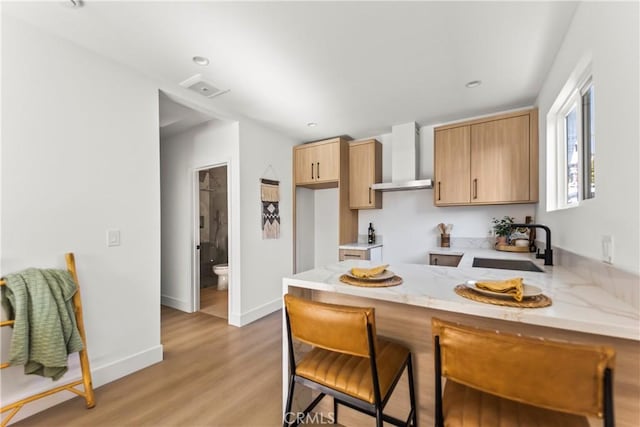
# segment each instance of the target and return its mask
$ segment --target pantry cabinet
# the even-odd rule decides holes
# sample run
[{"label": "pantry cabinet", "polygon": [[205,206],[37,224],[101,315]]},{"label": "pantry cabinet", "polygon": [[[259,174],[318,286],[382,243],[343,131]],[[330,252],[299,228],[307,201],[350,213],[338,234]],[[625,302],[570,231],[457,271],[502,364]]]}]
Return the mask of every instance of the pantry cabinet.
[{"label": "pantry cabinet", "polygon": [[535,203],[538,199],[538,151],[537,110],[533,109],[439,127],[434,130],[434,202],[436,206],[488,204]]},{"label": "pantry cabinet", "polygon": [[382,182],[382,146],[380,142],[374,139],[370,139],[363,141],[351,142],[349,145],[349,204],[351,209],[378,209],[382,208],[382,193],[372,189],[372,184]]},{"label": "pantry cabinet", "polygon": [[300,271],[315,267],[316,263],[321,264],[338,261],[338,245],[357,241],[358,221],[358,212],[349,207],[349,138],[339,137],[293,146],[293,183],[294,271]]}]

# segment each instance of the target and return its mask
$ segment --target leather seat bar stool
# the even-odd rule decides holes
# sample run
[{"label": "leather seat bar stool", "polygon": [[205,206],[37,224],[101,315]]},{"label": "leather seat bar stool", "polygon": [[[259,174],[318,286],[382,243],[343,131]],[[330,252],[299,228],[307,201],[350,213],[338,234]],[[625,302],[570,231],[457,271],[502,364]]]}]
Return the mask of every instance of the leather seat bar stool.
[{"label": "leather seat bar stool", "polygon": [[[338,403],[375,417],[377,426],[382,427],[383,421],[399,426],[417,426],[417,422],[411,353],[406,347],[377,336],[374,309],[316,302],[288,295],[284,296],[290,370],[288,395],[283,425],[287,427],[296,425],[301,416],[289,417],[296,383],[302,384],[320,393],[301,414],[306,415],[327,395],[333,396],[334,423],[338,420]],[[406,367],[408,377],[411,408],[408,418],[404,421],[382,412]],[[295,361],[293,339],[302,343],[311,345],[312,349]]]},{"label": "leather seat bar stool", "polygon": [[[505,427],[532,426],[557,427],[590,426],[587,417],[603,418],[605,427],[614,427],[612,376],[615,354],[611,347],[579,344],[508,334],[460,325],[432,318],[432,330],[434,345],[436,406],[435,411],[435,426],[460,427]],[[442,377],[446,378],[445,389],[442,393]]]}]

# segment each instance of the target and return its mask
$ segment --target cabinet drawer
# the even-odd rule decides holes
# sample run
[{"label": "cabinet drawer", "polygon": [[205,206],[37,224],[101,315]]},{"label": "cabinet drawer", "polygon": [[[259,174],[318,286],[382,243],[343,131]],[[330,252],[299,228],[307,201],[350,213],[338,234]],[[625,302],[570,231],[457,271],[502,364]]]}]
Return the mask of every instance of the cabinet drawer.
[{"label": "cabinet drawer", "polygon": [[339,249],[339,261],[354,259],[365,260],[370,260],[370,253],[368,249],[361,250],[349,249]]},{"label": "cabinet drawer", "polygon": [[457,267],[463,255],[457,255],[435,254],[429,254],[429,265],[435,265],[444,266]]}]

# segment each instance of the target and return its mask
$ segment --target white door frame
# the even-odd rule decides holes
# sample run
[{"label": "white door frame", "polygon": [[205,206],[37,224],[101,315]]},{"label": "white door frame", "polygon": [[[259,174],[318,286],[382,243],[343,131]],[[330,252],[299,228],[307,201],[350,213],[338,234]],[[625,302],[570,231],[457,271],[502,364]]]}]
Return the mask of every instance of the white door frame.
[{"label": "white door frame", "polygon": [[[231,267],[231,255],[232,235],[230,231],[231,218],[229,214],[230,208],[230,160],[220,162],[194,168],[192,174],[193,186],[192,184],[193,194],[192,225],[192,257],[191,278],[192,312],[196,312],[200,310],[200,230],[200,191],[199,172],[214,168],[226,166],[227,178],[227,213],[228,257],[229,264]],[[230,304],[232,292],[232,274],[229,274],[228,281],[228,310],[230,313]]]}]

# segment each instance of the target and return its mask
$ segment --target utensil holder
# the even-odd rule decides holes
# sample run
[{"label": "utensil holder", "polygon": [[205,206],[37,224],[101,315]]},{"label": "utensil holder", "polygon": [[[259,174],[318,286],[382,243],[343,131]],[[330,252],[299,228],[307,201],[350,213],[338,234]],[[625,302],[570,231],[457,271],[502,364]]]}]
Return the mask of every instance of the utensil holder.
[{"label": "utensil holder", "polygon": [[440,246],[443,247],[450,247],[450,235],[448,234],[441,234],[441,239]]}]

